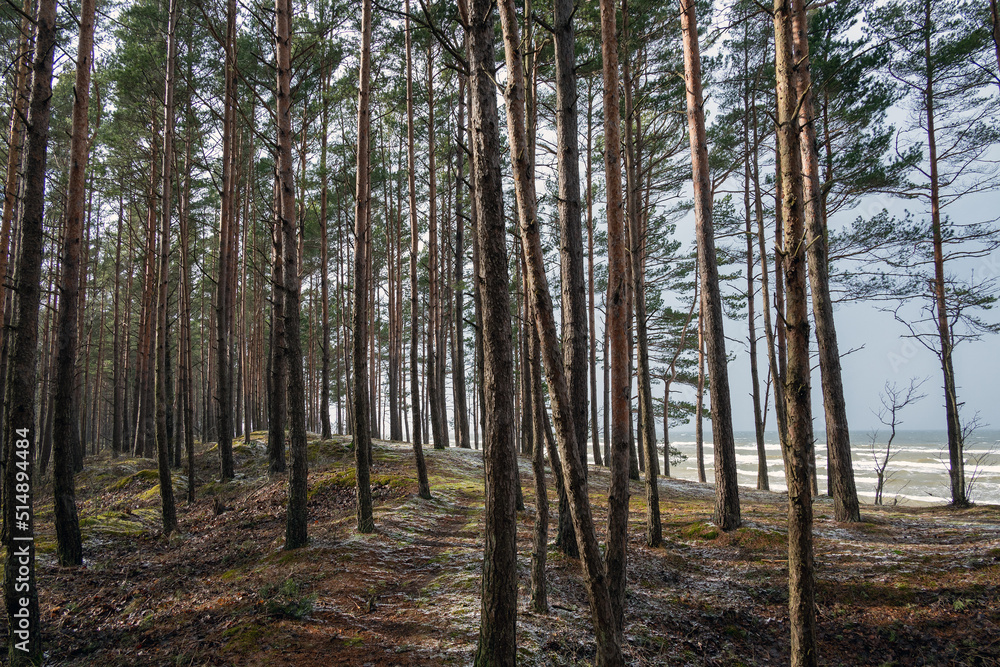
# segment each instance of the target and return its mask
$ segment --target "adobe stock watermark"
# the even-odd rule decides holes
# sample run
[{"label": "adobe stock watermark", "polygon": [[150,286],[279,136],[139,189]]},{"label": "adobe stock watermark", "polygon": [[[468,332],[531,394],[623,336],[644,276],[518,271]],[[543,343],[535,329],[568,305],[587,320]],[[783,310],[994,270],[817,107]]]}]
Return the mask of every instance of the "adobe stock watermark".
[{"label": "adobe stock watermark", "polygon": [[10,611],[13,648],[26,654],[31,650],[33,628],[37,628],[37,623],[33,623],[31,618],[34,577],[34,569],[31,473],[31,442],[29,429],[17,429],[14,445],[14,520],[11,529],[11,545],[9,573],[13,574],[15,598],[14,609]]}]

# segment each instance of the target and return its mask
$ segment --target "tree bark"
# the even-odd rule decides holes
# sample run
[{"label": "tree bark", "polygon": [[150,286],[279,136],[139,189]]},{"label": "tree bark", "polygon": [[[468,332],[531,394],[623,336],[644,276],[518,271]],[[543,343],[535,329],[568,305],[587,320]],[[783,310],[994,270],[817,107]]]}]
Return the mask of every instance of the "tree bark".
[{"label": "tree bark", "polygon": [[474,206],[476,210],[478,265],[475,278],[481,297],[481,317],[478,321],[482,330],[485,488],[485,536],[480,630],[475,662],[477,667],[492,665],[513,666],[516,662],[517,569],[516,556],[516,512],[517,462],[514,437],[513,378],[508,262],[500,164],[500,137],[494,78],[496,69],[494,36],[495,18],[490,0],[467,0],[460,3],[468,39],[471,102],[470,115]]},{"label": "tree bark", "polygon": [[162,200],[159,257],[159,279],[157,303],[156,370],[156,443],[163,529],[163,535],[169,535],[178,529],[170,469],[168,434],[167,398],[168,332],[168,294],[171,204],[172,200],[171,177],[171,168],[173,164],[174,111],[174,76],[176,56],[176,42],[177,0],[170,0],[167,36],[167,53],[164,106],[164,137],[161,194]]},{"label": "tree bark", "polygon": [[455,402],[454,407],[458,446],[467,449],[471,449],[467,400],[464,333],[464,291],[465,287],[464,274],[465,253],[464,248],[464,235],[465,219],[463,205],[462,187],[465,181],[464,169],[465,159],[464,147],[465,143],[465,91],[466,79],[462,76],[459,80],[458,101],[458,114],[456,128],[457,177],[455,183],[455,205],[454,270],[454,328],[452,333],[454,354],[452,366],[452,372]]},{"label": "tree bark", "polygon": [[[53,61],[56,37],[56,0],[39,0],[35,24],[35,45],[21,187],[18,252],[15,267],[16,317],[10,343],[5,391],[4,438],[8,464],[4,466],[4,525],[8,527],[6,548],[9,555],[4,561],[3,591],[8,627],[27,630],[25,634],[12,630],[8,658],[12,666],[41,664],[42,658],[41,632],[35,569],[34,527],[30,521],[15,522],[17,507],[24,511],[32,505],[32,476],[36,438],[35,419],[36,366],[45,197],[45,181],[49,126]],[[16,582],[20,567],[27,567],[27,590],[17,590]],[[27,610],[27,628],[22,627],[14,615],[21,609]]]},{"label": "tree bark", "polygon": [[418,345],[419,337],[419,283],[417,274],[419,239],[419,228],[417,214],[415,174],[415,153],[412,72],[412,49],[409,16],[409,0],[405,0],[405,31],[407,74],[406,81],[408,199],[411,244],[409,260],[410,276],[410,388],[413,429],[413,445],[418,478],[418,496],[427,500],[431,497],[421,438],[422,432],[421,428]]},{"label": "tree bark", "polygon": [[287,372],[284,307],[284,259],[280,208],[281,204],[279,191],[276,181],[274,194],[275,218],[272,228],[271,299],[272,304],[271,323],[270,360],[269,358],[268,444],[269,472],[274,473],[286,472],[285,412],[287,381]]},{"label": "tree bark", "polygon": [[545,477],[544,459],[545,455],[544,413],[545,409],[541,378],[540,342],[536,330],[529,326],[528,338],[529,344],[529,358],[531,383],[532,465],[535,487],[535,503],[536,513],[534,524],[531,563],[531,608],[536,614],[547,614],[548,608],[545,569],[546,565],[549,511]]},{"label": "tree bark", "polygon": [[353,355],[354,379],[354,442],[357,495],[357,524],[359,533],[374,532],[370,481],[371,419],[367,388],[368,382],[368,332],[369,310],[368,306],[371,241],[369,164],[370,160],[370,111],[369,106],[371,43],[371,0],[363,0],[361,55],[360,59],[355,208],[354,306],[353,317],[354,338]]},{"label": "tree bark", "polygon": [[806,262],[800,134],[798,123],[796,85],[792,50],[793,0],[775,0],[774,11],[778,116],[778,145],[783,188],[781,204],[784,229],[782,251],[786,291],[786,304],[784,316],[788,353],[785,389],[788,447],[789,614],[791,627],[791,664],[795,667],[817,665],[816,626],[812,539],[812,490],[809,471],[810,427],[811,422],[809,340],[806,286]]},{"label": "tree bark", "polygon": [[76,503],[73,466],[73,454],[80,448],[79,413],[77,382],[78,329],[80,317],[80,267],[89,140],[89,109],[95,5],[93,0],[84,0],[81,4],[72,118],[73,127],[70,151],[70,167],[62,255],[55,369],[55,385],[53,395],[53,473],[54,519],[56,529],[58,558],[61,566],[82,565],[82,540]]},{"label": "tree bark", "polygon": [[819,353],[827,445],[829,456],[828,474],[834,502],[834,513],[836,521],[859,522],[861,518],[852,462],[850,439],[838,344],[829,285],[829,270],[827,258],[827,232],[822,204],[809,63],[808,20],[803,0],[793,0],[793,58],[797,68],[796,87],[799,107],[800,145],[803,176],[803,196],[806,236],[806,252],[814,322]]},{"label": "tree bark", "polygon": [[553,0],[555,58],[556,118],[556,149],[558,169],[558,201],[563,356],[577,442],[586,477],[588,418],[588,315],[582,241],[578,133],[578,96],[575,66],[574,0]]},{"label": "tree bark", "polygon": [[948,441],[949,465],[949,477],[952,499],[951,504],[956,507],[965,507],[969,505],[964,468],[964,447],[956,384],[952,359],[953,345],[946,298],[946,280],[944,264],[944,245],[940,207],[940,190],[937,140],[935,127],[934,76],[931,46],[931,0],[924,0],[925,25],[924,29],[924,52],[926,79],[924,94],[924,110],[928,142],[929,176],[931,193],[931,211],[934,276],[932,285],[937,331],[940,347],[939,357],[943,373]]},{"label": "tree bark", "polygon": [[283,256],[284,314],[287,372],[287,407],[289,426],[289,492],[285,549],[292,549],[304,546],[307,540],[307,482],[308,468],[305,420],[305,404],[300,327],[300,284],[298,272],[298,255],[296,243],[296,217],[294,193],[294,180],[291,145],[292,139],[290,110],[291,106],[290,82],[291,78],[291,0],[276,0],[277,125],[277,161]]},{"label": "tree bark", "polygon": [[713,520],[724,531],[733,530],[741,525],[736,465],[722,308],[712,218],[712,192],[708,160],[697,19],[694,0],[681,0],[681,20],[684,45],[685,78],[687,94],[687,109],[691,149],[700,280],[702,292],[705,340],[710,386],[716,500]]},{"label": "tree bark", "polygon": [[180,291],[178,300],[179,318],[178,357],[178,394],[182,427],[179,434],[183,437],[187,463],[188,486],[187,491],[187,500],[190,505],[195,500],[194,435],[194,403],[191,323],[191,286],[189,244],[189,217],[192,159],[192,149],[193,119],[191,102],[189,96],[186,111],[187,134],[185,142],[184,181],[179,207]]},{"label": "tree bark", "polygon": [[330,414],[330,352],[329,343],[330,339],[328,269],[328,197],[327,140],[330,70],[328,66],[323,74],[321,140],[320,167],[322,183],[320,214],[320,264],[322,335],[321,345],[322,361],[320,384],[320,406],[321,437],[326,440],[332,437]]},{"label": "tree bark", "polygon": [[526,290],[540,343],[540,349],[553,402],[553,418],[556,428],[556,440],[574,528],[586,575],[584,583],[590,601],[597,642],[597,665],[621,664],[620,623],[616,622],[606,571],[600,556],[590,508],[585,468],[577,438],[578,430],[574,422],[575,410],[571,403],[563,356],[559,349],[551,300],[544,268],[544,260],[536,212],[536,195],[525,125],[525,81],[516,16],[513,0],[505,0],[499,4],[509,81],[505,92],[508,134],[515,179],[515,191],[518,205],[519,227],[526,268]]},{"label": "tree bark", "polygon": [[440,337],[441,329],[440,281],[437,212],[435,116],[433,46],[429,43],[427,55],[428,103],[428,160],[429,176],[428,213],[428,258],[429,274],[427,362],[428,368],[427,386],[432,436],[434,449],[445,449],[448,444],[447,424],[443,418],[445,414],[441,367],[443,350]]},{"label": "tree bark", "polygon": [[595,465],[603,465],[600,445],[598,417],[598,395],[597,388],[595,304],[594,266],[595,260],[594,251],[593,188],[592,175],[593,98],[591,90],[592,79],[588,77],[587,105],[586,179],[586,199],[588,250],[588,319],[590,339],[590,404],[592,428],[592,447]]},{"label": "tree bark", "polygon": [[231,247],[235,212],[234,199],[236,187],[234,153],[236,138],[236,73],[235,69],[236,15],[235,0],[227,0],[227,19],[223,135],[223,163],[216,304],[217,368],[216,396],[217,408],[218,441],[220,456],[220,477],[224,482],[235,475],[232,448],[232,397],[230,352],[230,276],[231,270],[230,263],[234,254]]},{"label": "tree bark", "polygon": [[607,197],[608,267],[609,283],[606,310],[607,314],[606,331],[610,331],[610,360],[611,378],[609,389],[611,399],[611,478],[609,487],[608,538],[606,553],[609,596],[613,611],[613,629],[616,646],[623,630],[623,612],[626,577],[626,557],[629,492],[628,484],[631,416],[629,402],[631,379],[629,372],[626,303],[627,297],[624,212],[622,198],[622,174],[618,148],[621,143],[619,108],[619,75],[615,4],[610,0],[600,0],[604,92],[603,96],[605,141],[605,172]]},{"label": "tree bark", "polygon": [[[753,233],[751,217],[751,179],[750,158],[751,148],[748,124],[750,120],[748,106],[753,103],[751,95],[753,89],[749,87],[744,93],[744,201],[745,238],[747,253],[747,295],[748,349],[750,360],[751,390],[754,414],[755,436],[758,460],[757,490],[769,490],[768,472],[764,436],[764,425],[761,406],[760,387],[757,354],[756,306],[754,271],[754,254]],[[749,76],[745,66],[744,77],[749,81]],[[752,150],[756,151],[757,147],[753,145]],[[766,292],[763,299],[767,299]]]}]

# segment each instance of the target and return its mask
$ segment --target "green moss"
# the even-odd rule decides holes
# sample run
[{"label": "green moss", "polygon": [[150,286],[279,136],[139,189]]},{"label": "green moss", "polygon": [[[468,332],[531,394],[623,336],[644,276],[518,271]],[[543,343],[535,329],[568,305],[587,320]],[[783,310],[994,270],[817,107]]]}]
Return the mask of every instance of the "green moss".
[{"label": "green moss", "polygon": [[134,482],[139,481],[154,482],[158,480],[158,471],[155,469],[143,469],[119,479],[107,487],[110,492],[122,490]]},{"label": "green moss", "polygon": [[261,642],[265,635],[264,629],[258,625],[252,624],[241,624],[227,629],[222,633],[224,638],[228,639],[221,650],[225,653],[238,653],[255,652],[259,651]]},{"label": "green moss", "polygon": [[719,536],[719,532],[718,528],[705,522],[696,522],[682,527],[680,531],[682,537],[689,539],[714,540]]},{"label": "green moss", "polygon": [[146,530],[141,515],[119,511],[111,511],[87,516],[80,518],[80,528],[86,530],[88,529],[95,532],[123,536],[133,536],[141,534]]},{"label": "green moss", "polygon": [[[352,467],[344,470],[324,473],[317,476],[310,486],[309,493],[310,500],[317,495],[331,490],[354,489],[356,485],[356,472]],[[403,491],[409,488],[412,482],[409,478],[396,475],[384,474],[372,474],[370,478],[371,487],[386,487],[394,491]]]},{"label": "green moss", "polygon": [[776,531],[772,532],[752,528],[742,527],[728,534],[730,543],[748,550],[759,551],[770,551],[783,548],[787,543],[787,538],[786,534]]}]

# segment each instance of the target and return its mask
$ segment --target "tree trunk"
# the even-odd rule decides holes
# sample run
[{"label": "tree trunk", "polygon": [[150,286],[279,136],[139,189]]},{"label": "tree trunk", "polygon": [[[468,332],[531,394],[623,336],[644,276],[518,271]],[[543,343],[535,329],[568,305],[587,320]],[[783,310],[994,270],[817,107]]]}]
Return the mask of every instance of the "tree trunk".
[{"label": "tree trunk", "polygon": [[[608,291],[605,329],[610,332],[610,354],[606,344],[606,356],[610,358],[611,381],[608,386],[611,397],[611,475],[608,505],[608,540],[606,554],[609,595],[613,611],[614,645],[618,647],[623,630],[623,611],[626,577],[626,555],[629,496],[628,475],[630,440],[630,408],[628,400],[631,381],[628,358],[626,300],[627,296],[624,211],[621,196],[622,188],[621,165],[617,149],[605,150],[605,171],[607,198],[608,258]],[[605,146],[616,147],[620,145],[618,42],[617,38],[615,4],[610,0],[600,0],[604,91],[603,96]]]},{"label": "tree trunk", "polygon": [[330,376],[330,353],[329,344],[330,340],[328,270],[328,246],[329,242],[327,233],[328,215],[327,131],[328,125],[329,87],[330,70],[328,66],[323,75],[321,141],[320,167],[322,182],[320,220],[320,265],[322,333],[321,349],[322,353],[322,367],[320,383],[320,405],[321,435],[324,440],[332,437],[330,418],[329,398]]},{"label": "tree trunk", "polygon": [[588,318],[590,341],[589,359],[590,365],[590,404],[592,428],[592,447],[595,465],[603,465],[600,445],[598,417],[598,403],[596,359],[595,292],[594,279],[594,236],[592,166],[593,106],[593,98],[591,88],[592,79],[588,77],[587,105],[586,179],[587,236],[588,240]]},{"label": "tree trunk", "polygon": [[80,318],[80,266],[89,139],[89,108],[95,5],[93,0],[84,0],[81,5],[73,111],[73,127],[70,152],[70,168],[67,198],[66,224],[63,237],[62,262],[55,368],[55,386],[53,396],[53,473],[54,519],[56,529],[58,558],[61,566],[82,565],[82,540],[76,503],[73,468],[73,454],[80,448],[79,413],[77,382],[78,327]]},{"label": "tree trunk", "polygon": [[705,332],[704,303],[701,298],[700,283],[696,280],[694,300],[698,303],[698,375],[695,414],[695,425],[696,431],[695,436],[696,454],[699,482],[705,483],[707,479],[705,465],[703,424],[704,426],[704,393],[706,381],[705,368]]},{"label": "tree trunk", "polygon": [[[35,26],[35,49],[32,67],[33,74],[28,111],[20,211],[18,252],[16,260],[15,291],[17,298],[14,327],[10,342],[5,392],[4,439],[8,464],[4,466],[4,525],[8,527],[7,557],[4,561],[3,589],[8,628],[19,628],[11,632],[8,657],[12,666],[41,664],[42,658],[40,619],[35,572],[34,526],[31,520],[33,463],[36,439],[35,422],[36,365],[43,235],[45,181],[50,111],[52,74],[56,35],[56,1],[39,0]],[[17,581],[19,568],[27,568],[27,573],[26,589],[18,590]],[[29,513],[29,521],[14,522],[18,510]],[[23,611],[27,613],[27,627],[23,626],[14,615]]]},{"label": "tree trunk", "polygon": [[[640,229],[639,183],[641,170],[638,160],[636,142],[632,129],[633,118],[638,128],[639,118],[634,109],[632,88],[634,84],[627,58],[623,66],[626,119],[626,154],[629,165],[628,202],[628,233],[632,291],[635,317],[635,346],[638,365],[636,370],[640,453],[640,463],[645,473],[645,486],[647,506],[646,517],[646,545],[653,547],[659,546],[662,540],[657,479],[657,465],[655,431],[653,414],[646,316],[644,270],[645,239]],[[623,14],[627,31],[627,3],[623,0]]]},{"label": "tree trunk", "polygon": [[[754,414],[755,435],[758,460],[757,490],[769,490],[768,472],[764,436],[764,426],[762,414],[757,354],[757,337],[756,326],[753,233],[751,219],[751,190],[750,186],[751,174],[750,163],[749,112],[748,105],[752,103],[752,87],[744,92],[744,210],[747,272],[748,346],[750,360],[751,390]],[[744,67],[744,76],[749,82],[749,74]],[[756,145],[751,149],[756,151]],[[768,298],[765,292],[764,299]]]},{"label": "tree trunk", "polygon": [[555,54],[556,124],[556,149],[558,168],[558,201],[563,356],[577,442],[586,478],[588,405],[588,314],[582,243],[577,106],[578,97],[575,66],[574,0],[554,0],[553,7]]},{"label": "tree trunk", "polygon": [[232,394],[229,351],[230,343],[230,262],[234,254],[230,246],[233,232],[235,206],[233,201],[236,188],[234,151],[236,138],[236,69],[236,11],[235,0],[227,0],[227,22],[223,135],[223,165],[216,308],[217,364],[217,378],[216,395],[218,410],[217,416],[220,459],[220,477],[224,482],[235,475],[232,448]]},{"label": "tree trunk", "polygon": [[808,21],[803,0],[793,0],[793,58],[797,68],[796,91],[799,101],[800,148],[803,174],[803,191],[808,271],[820,365],[828,452],[829,456],[828,474],[834,502],[834,514],[837,521],[860,522],[860,511],[854,476],[839,351],[829,284],[829,269],[827,261],[827,234],[821,194],[809,64]]},{"label": "tree trunk", "polygon": [[465,159],[464,147],[465,141],[465,78],[461,76],[459,80],[458,101],[458,114],[456,127],[457,139],[457,177],[455,181],[455,205],[454,270],[454,328],[452,332],[454,354],[452,366],[452,372],[455,402],[454,407],[454,415],[459,448],[471,449],[467,401],[464,332],[464,265],[465,261],[464,240],[465,218],[463,212],[462,186],[465,181],[464,169]]},{"label": "tree trunk", "polygon": [[419,284],[417,272],[419,240],[419,230],[417,214],[415,175],[415,152],[412,77],[412,49],[409,19],[409,0],[405,0],[405,30],[407,73],[406,85],[407,131],[408,201],[411,243],[409,260],[410,276],[410,388],[413,429],[413,445],[418,478],[418,496],[424,499],[431,499],[429,485],[423,452],[421,434],[421,399],[420,395],[418,345],[419,337]]},{"label": "tree trunk", "polygon": [[289,454],[290,458],[289,487],[285,549],[292,549],[304,546],[307,540],[307,480],[308,468],[305,420],[305,404],[300,327],[298,256],[296,244],[296,217],[294,193],[294,180],[291,145],[292,139],[290,110],[291,106],[290,82],[291,78],[291,36],[292,8],[290,0],[276,0],[277,123],[277,163],[283,255],[284,314],[287,373],[287,407],[289,426]]},{"label": "tree trunk", "polygon": [[182,426],[178,433],[183,437],[187,463],[187,474],[188,478],[187,499],[189,504],[195,502],[194,435],[194,405],[191,322],[191,285],[189,247],[189,212],[191,183],[193,119],[191,102],[189,96],[186,112],[187,135],[185,145],[184,179],[179,206],[180,290],[178,301],[179,314],[178,361],[178,395],[180,407],[180,422]]},{"label": "tree trunk", "polygon": [[117,458],[122,451],[124,440],[123,436],[125,375],[124,370],[125,363],[123,349],[122,331],[125,327],[122,321],[120,310],[122,265],[121,260],[122,238],[122,229],[125,224],[123,193],[119,191],[119,210],[116,237],[114,290],[113,304],[114,318],[112,362],[113,370],[113,393],[111,414],[112,424],[112,458]]},{"label": "tree trunk", "polygon": [[436,151],[434,117],[434,70],[433,47],[429,43],[427,56],[428,102],[428,165],[429,171],[428,218],[429,228],[428,253],[429,281],[427,343],[427,364],[428,368],[427,383],[431,429],[434,449],[443,449],[447,447],[447,426],[443,419],[445,412],[443,405],[444,389],[440,382],[443,376],[440,370],[443,352],[440,337],[439,251],[438,240],[436,175]]},{"label": "tree trunk", "polygon": [[547,545],[549,512],[545,476],[544,460],[545,454],[544,414],[545,409],[541,379],[540,343],[536,330],[529,326],[528,338],[529,342],[529,357],[531,384],[532,464],[535,486],[535,501],[536,513],[534,525],[531,561],[531,606],[533,613],[546,614],[548,610],[545,571],[548,543]]},{"label": "tree trunk", "polygon": [[481,297],[481,316],[478,321],[482,331],[485,492],[485,519],[482,597],[479,638],[475,661],[477,667],[492,665],[513,666],[516,661],[517,574],[516,531],[517,455],[514,442],[513,373],[506,228],[503,210],[499,123],[493,74],[496,67],[494,33],[495,21],[490,0],[465,0],[459,4],[467,29],[471,99],[470,114],[473,187],[478,265],[475,278]]},{"label": "tree trunk", "polygon": [[710,386],[716,502],[713,520],[724,531],[734,530],[741,524],[736,465],[722,308],[712,218],[712,194],[708,158],[696,11],[693,0],[681,0],[681,20],[683,37],[688,120],[691,149],[697,241],[699,256],[699,271],[702,294],[705,340]]},{"label": "tree trunk", "polygon": [[925,0],[924,51],[926,78],[924,94],[924,109],[928,142],[929,176],[931,191],[931,211],[934,276],[931,286],[933,292],[935,313],[940,349],[939,356],[943,373],[948,440],[949,470],[952,504],[955,508],[969,506],[964,469],[964,446],[955,378],[952,359],[953,343],[947,307],[942,225],[940,207],[937,138],[935,128],[934,76],[931,49],[931,4],[929,0]]},{"label": "tree trunk", "polygon": [[268,434],[268,448],[269,470],[272,474],[286,472],[285,437],[285,411],[287,383],[287,371],[284,310],[284,259],[280,208],[281,204],[279,191],[276,181],[274,194],[275,218],[272,228],[271,303],[271,333],[269,367]]},{"label": "tree trunk", "polygon": [[509,81],[505,92],[508,131],[519,216],[519,228],[527,271],[525,276],[527,296],[530,302],[550,391],[553,398],[553,416],[560,461],[578,545],[586,574],[584,583],[590,601],[597,642],[597,665],[621,664],[620,623],[616,622],[604,564],[601,559],[590,509],[585,467],[577,437],[578,430],[574,422],[575,408],[571,403],[563,356],[559,349],[551,300],[544,268],[544,261],[536,211],[537,205],[530,151],[527,143],[524,106],[525,82],[516,17],[513,0],[499,3]]},{"label": "tree trunk", "polygon": [[354,381],[354,442],[357,494],[357,524],[359,533],[374,532],[370,481],[371,417],[367,389],[369,370],[368,366],[369,276],[371,269],[371,245],[369,160],[370,120],[369,104],[371,32],[371,0],[363,0],[362,33],[357,138],[357,160],[355,206],[354,308],[353,315],[354,342],[353,351]]},{"label": "tree trunk", "polygon": [[795,667],[817,665],[812,536],[812,491],[809,474],[810,426],[811,422],[809,340],[805,268],[806,262],[801,158],[794,65],[792,52],[793,0],[776,0],[774,5],[779,151],[783,190],[781,203],[784,234],[782,249],[786,290],[785,326],[787,338],[787,375],[785,387],[789,469],[788,488],[789,507],[788,520],[789,546],[788,562],[789,580],[789,613],[791,628],[791,664]]},{"label": "tree trunk", "polygon": [[173,164],[174,108],[174,76],[176,56],[176,42],[177,0],[170,1],[167,37],[167,52],[164,111],[164,139],[161,195],[162,199],[159,258],[159,280],[157,304],[156,373],[156,442],[163,528],[163,535],[169,535],[178,529],[170,469],[169,446],[167,439],[167,418],[168,310],[169,255],[170,246],[171,188],[171,168]]},{"label": "tree trunk", "polygon": [[[0,316],[8,318],[11,293],[8,281],[8,259],[11,250],[10,246],[15,209],[18,199],[19,177],[22,165],[23,123],[31,83],[29,66],[31,62],[30,50],[32,37],[31,29],[33,10],[33,0],[25,0],[15,56],[18,64],[13,89],[10,125],[7,139],[8,155],[2,213],[0,220],[0,279],[5,283],[0,291]],[[6,350],[6,326],[0,328],[0,345]],[[4,363],[0,369],[5,372],[6,367]],[[0,405],[0,415],[3,409]]]}]

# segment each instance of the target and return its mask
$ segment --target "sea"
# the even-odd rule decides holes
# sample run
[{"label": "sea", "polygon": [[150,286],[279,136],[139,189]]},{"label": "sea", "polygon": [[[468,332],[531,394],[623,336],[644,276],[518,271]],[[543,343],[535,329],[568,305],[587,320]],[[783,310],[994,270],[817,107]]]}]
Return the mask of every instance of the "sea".
[{"label": "sea", "polygon": [[[945,504],[950,501],[948,466],[947,435],[945,431],[907,430],[897,432],[892,444],[883,493],[883,504],[907,504],[912,505]],[[1000,504],[1000,430],[980,430],[969,436],[965,444],[965,465],[969,496],[974,503]],[[859,500],[871,504],[875,499],[876,471],[873,456],[872,433],[851,431],[852,459]],[[739,485],[756,488],[758,462],[755,436],[752,431],[734,432]],[[687,456],[685,460],[671,468],[672,477],[698,481],[695,437],[693,432],[671,432],[671,445]],[[777,432],[766,432],[765,443],[770,489],[774,491],[787,491]],[[818,482],[821,493],[825,493],[827,486],[827,468],[825,435],[822,431],[817,434],[816,455]],[[711,482],[714,478],[711,433],[706,434],[704,447],[706,478]],[[875,453],[884,457],[887,434],[881,431],[875,438]],[[659,444],[662,459],[662,439]]]}]

